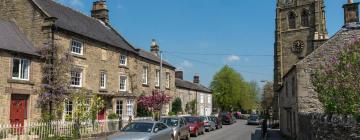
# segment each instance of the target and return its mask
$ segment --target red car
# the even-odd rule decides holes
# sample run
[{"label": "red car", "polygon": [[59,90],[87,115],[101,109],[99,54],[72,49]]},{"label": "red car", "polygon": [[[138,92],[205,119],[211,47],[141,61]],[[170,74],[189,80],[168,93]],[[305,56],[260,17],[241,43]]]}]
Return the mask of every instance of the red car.
[{"label": "red car", "polygon": [[187,116],[185,117],[184,117],[187,123],[188,125],[189,123],[190,130],[190,134],[196,137],[201,134],[204,134],[205,130],[204,126],[204,122],[200,120],[200,118],[199,117]]}]

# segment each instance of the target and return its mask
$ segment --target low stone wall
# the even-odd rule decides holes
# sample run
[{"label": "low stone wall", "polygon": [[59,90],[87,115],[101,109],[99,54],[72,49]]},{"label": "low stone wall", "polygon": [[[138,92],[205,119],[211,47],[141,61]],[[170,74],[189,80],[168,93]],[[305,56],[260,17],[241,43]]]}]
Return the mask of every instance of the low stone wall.
[{"label": "low stone wall", "polygon": [[360,140],[360,123],[357,122],[353,117],[349,116],[331,115],[327,115],[319,113],[300,113],[298,117],[299,123],[299,132],[297,138],[299,140]]}]

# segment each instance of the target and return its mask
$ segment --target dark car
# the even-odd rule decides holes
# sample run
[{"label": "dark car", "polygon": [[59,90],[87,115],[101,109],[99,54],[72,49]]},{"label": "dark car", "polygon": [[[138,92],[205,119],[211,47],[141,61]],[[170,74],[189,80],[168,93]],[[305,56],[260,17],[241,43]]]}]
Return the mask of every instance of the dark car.
[{"label": "dark car", "polygon": [[212,121],[210,117],[211,116],[200,116],[200,120],[204,122],[204,127],[206,132],[208,132],[212,131],[216,129],[215,122]]},{"label": "dark car", "polygon": [[222,123],[220,118],[219,117],[211,116],[212,121],[216,124],[215,125],[216,129],[218,129],[222,128]]},{"label": "dark car", "polygon": [[231,112],[221,112],[219,115],[220,119],[222,120],[222,124],[226,125],[226,124],[230,125],[236,122],[235,121],[235,120]]},{"label": "dark car", "polygon": [[187,116],[185,117],[184,117],[187,123],[189,124],[190,128],[190,133],[191,135],[196,137],[201,134],[204,134],[205,130],[204,126],[204,122],[200,120],[200,118],[199,117]]}]

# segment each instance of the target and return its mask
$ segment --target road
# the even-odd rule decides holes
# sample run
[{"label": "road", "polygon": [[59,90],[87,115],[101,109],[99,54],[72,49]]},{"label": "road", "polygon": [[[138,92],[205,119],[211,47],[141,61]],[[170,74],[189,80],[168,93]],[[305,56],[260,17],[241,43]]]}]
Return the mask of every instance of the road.
[{"label": "road", "polygon": [[[256,128],[258,126],[246,125],[246,121],[242,120],[238,120],[236,124],[230,125],[224,125],[222,129],[217,130],[210,132],[206,132],[205,135],[203,135],[196,137],[191,137],[191,140],[257,140],[258,138],[259,132],[260,130]],[[256,131],[258,135],[252,134]]]}]

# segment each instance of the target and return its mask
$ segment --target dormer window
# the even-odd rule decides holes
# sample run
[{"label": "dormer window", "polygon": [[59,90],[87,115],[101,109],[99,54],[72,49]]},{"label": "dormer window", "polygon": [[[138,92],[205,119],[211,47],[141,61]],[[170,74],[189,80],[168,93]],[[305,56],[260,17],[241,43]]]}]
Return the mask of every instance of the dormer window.
[{"label": "dormer window", "polygon": [[25,59],[14,58],[13,60],[12,79],[21,80],[29,80],[30,62],[29,60]]},{"label": "dormer window", "polygon": [[120,61],[119,62],[121,66],[126,66],[127,64],[127,56],[122,54],[120,56]]},{"label": "dormer window", "polygon": [[83,55],[83,43],[78,41],[72,40],[71,43],[71,53],[79,55]]}]

